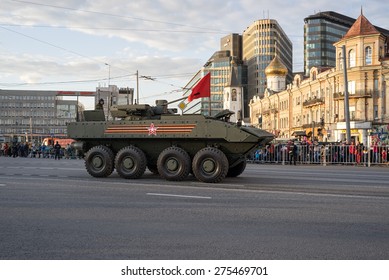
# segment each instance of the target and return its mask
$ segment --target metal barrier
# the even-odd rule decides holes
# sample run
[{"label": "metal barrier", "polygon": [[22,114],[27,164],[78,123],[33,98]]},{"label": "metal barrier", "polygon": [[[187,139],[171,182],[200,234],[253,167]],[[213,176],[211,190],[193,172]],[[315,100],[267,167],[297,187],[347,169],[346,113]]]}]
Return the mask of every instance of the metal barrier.
[{"label": "metal barrier", "polygon": [[318,164],[324,165],[331,164],[358,165],[366,166],[377,165],[388,165],[389,146],[377,146],[369,147],[361,145],[331,144],[296,144],[297,148],[294,155],[290,150],[290,146],[287,144],[271,144],[257,150],[255,152],[249,159],[250,162],[257,163],[290,164]]}]

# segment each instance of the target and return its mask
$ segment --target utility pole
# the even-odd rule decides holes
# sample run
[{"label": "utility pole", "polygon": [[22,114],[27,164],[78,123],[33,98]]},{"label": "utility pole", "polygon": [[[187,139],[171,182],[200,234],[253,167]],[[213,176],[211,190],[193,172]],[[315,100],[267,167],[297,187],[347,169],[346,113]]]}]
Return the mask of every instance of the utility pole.
[{"label": "utility pole", "polygon": [[111,70],[111,65],[107,63],[104,64],[107,66],[108,66],[108,89],[110,85],[110,79],[111,73],[110,75],[111,71],[110,68]]},{"label": "utility pole", "polygon": [[33,136],[32,123],[32,118],[31,115],[29,119],[30,131],[30,141],[28,142],[32,143]]},{"label": "utility pole", "polygon": [[344,77],[344,108],[346,127],[346,138],[347,144],[351,144],[351,139],[350,124],[349,105],[349,101],[348,84],[347,71],[347,67],[346,52],[345,45],[343,45],[342,48],[343,71]]},{"label": "utility pole", "polygon": [[312,144],[315,140],[315,137],[314,139],[315,135],[315,125],[316,125],[315,121],[312,121],[312,136],[311,134]]},{"label": "utility pole", "polygon": [[137,89],[137,95],[136,104],[139,104],[139,74],[137,69],[136,74]]}]

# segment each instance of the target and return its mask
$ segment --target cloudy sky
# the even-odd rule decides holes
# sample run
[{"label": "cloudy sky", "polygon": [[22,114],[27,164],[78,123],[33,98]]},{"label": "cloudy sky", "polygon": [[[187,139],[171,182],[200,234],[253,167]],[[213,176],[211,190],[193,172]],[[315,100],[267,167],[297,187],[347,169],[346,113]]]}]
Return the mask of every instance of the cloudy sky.
[{"label": "cloudy sky", "polygon": [[0,89],[86,90],[93,92],[98,85],[116,84],[120,87],[136,87],[135,72],[139,70],[139,75],[153,78],[153,80],[140,79],[140,101],[150,103],[157,98],[175,99],[181,95],[180,90],[220,46],[220,38],[231,33],[241,33],[255,20],[269,18],[277,20],[292,42],[294,50],[293,71],[303,70],[303,32],[304,18],[320,11],[334,11],[355,18],[359,17],[362,6],[364,15],[375,25],[389,29],[389,6],[378,0],[360,1],[349,0],[343,1],[303,0],[177,0],[60,0],[0,0]]}]

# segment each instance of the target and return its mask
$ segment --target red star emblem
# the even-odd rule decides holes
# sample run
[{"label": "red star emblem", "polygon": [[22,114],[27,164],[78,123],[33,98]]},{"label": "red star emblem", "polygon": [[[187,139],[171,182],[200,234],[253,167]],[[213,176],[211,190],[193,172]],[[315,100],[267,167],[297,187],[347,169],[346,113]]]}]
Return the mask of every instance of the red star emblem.
[{"label": "red star emblem", "polygon": [[150,127],[148,129],[147,127],[149,134],[148,132],[149,137],[151,135],[157,135],[157,131],[158,127],[156,127],[155,128],[154,123],[151,123]]}]

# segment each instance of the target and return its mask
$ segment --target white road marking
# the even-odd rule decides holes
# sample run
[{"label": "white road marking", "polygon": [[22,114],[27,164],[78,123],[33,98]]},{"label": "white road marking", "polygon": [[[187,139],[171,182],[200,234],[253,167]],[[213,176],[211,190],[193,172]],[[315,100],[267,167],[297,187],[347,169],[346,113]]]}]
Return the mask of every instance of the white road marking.
[{"label": "white road marking", "polygon": [[[245,186],[241,184],[234,184],[222,183],[218,183],[214,185],[214,186],[222,188],[224,187],[227,188],[231,187],[234,188],[241,188]],[[191,185],[195,186],[199,186],[203,187],[204,186],[209,187],[210,185],[209,183],[197,182],[191,182]]]},{"label": "white road marking", "polygon": [[181,195],[171,194],[154,193],[147,193],[147,195],[156,196],[161,196],[172,197],[189,198],[206,199],[212,199],[212,197],[198,196]]},{"label": "white road marking", "polygon": [[7,186],[4,184],[0,184],[0,188],[1,187]]}]

